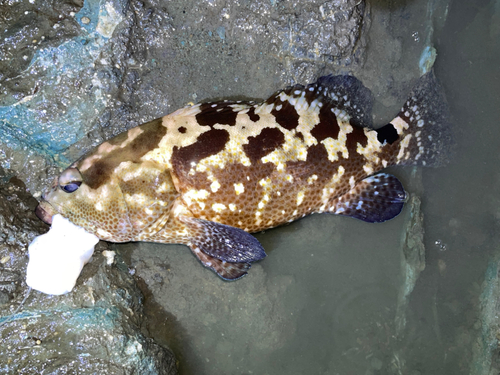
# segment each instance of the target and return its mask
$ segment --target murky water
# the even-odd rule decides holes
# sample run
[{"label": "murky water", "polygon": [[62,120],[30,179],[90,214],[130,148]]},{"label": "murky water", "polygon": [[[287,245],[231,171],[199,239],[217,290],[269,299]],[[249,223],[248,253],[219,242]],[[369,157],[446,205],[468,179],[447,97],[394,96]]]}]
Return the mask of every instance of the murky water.
[{"label": "murky water", "polygon": [[[439,55],[435,69],[444,84],[454,119],[457,142],[457,154],[448,169],[424,171],[425,198],[424,209],[426,217],[426,245],[427,267],[416,286],[410,306],[413,312],[413,318],[409,323],[416,333],[407,355],[407,367],[418,370],[423,374],[487,374],[489,365],[482,363],[491,351],[495,352],[495,346],[484,347],[485,332],[477,315],[486,301],[479,301],[481,290],[489,287],[484,282],[488,262],[494,262],[494,254],[498,254],[499,206],[498,189],[499,185],[498,150],[500,99],[498,92],[500,85],[500,3],[496,1],[465,2],[455,1],[450,4],[448,18],[437,39]],[[481,351],[487,355],[482,358]]]},{"label": "murky water", "polygon": [[[151,332],[156,339],[171,346],[180,359],[181,374],[459,374],[489,374],[488,356],[492,347],[485,343],[480,296],[487,285],[483,283],[488,263],[496,253],[500,215],[498,152],[500,98],[498,91],[500,84],[500,2],[484,0],[479,2],[452,1],[449,5],[446,20],[437,20],[434,41],[438,54],[435,70],[445,89],[454,121],[457,151],[448,167],[439,169],[423,169],[413,176],[411,169],[395,169],[391,171],[402,179],[410,193],[421,198],[424,218],[425,269],[420,275],[406,305],[397,297],[408,284],[402,250],[403,237],[410,224],[410,205],[394,220],[378,225],[327,215],[317,215],[256,235],[270,254],[264,261],[255,265],[247,277],[235,283],[224,283],[198,265],[187,249],[144,244],[129,253],[131,262],[145,282]],[[401,22],[399,31],[404,39],[414,34]]]}]

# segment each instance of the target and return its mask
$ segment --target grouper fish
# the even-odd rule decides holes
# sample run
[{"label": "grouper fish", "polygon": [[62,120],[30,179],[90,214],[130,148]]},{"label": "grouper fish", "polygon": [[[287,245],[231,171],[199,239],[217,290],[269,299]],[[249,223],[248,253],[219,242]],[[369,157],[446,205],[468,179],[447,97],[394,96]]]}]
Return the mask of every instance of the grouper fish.
[{"label": "grouper fish", "polygon": [[263,259],[266,255],[260,243],[250,234],[287,223],[313,213],[328,213],[348,216],[370,222],[383,222],[399,215],[407,196],[400,181],[392,175],[379,171],[393,165],[441,166],[447,158],[451,142],[444,96],[432,72],[420,78],[398,115],[387,125],[374,129],[371,120],[372,94],[353,76],[325,76],[306,86],[297,85],[278,91],[263,102],[225,100],[192,105],[129,130],[105,142],[64,170],[44,194],[35,213],[50,225],[52,216],[58,213],[103,240],[114,242],[144,241],[187,245],[204,266],[214,270],[222,279],[235,280],[245,275],[253,262]]}]

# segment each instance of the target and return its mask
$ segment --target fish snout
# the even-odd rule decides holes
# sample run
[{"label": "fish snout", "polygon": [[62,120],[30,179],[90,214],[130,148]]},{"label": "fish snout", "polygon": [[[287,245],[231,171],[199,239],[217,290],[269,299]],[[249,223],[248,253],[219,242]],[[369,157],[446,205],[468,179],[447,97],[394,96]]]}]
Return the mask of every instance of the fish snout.
[{"label": "fish snout", "polygon": [[36,216],[44,222],[50,225],[52,224],[52,216],[58,213],[48,204],[44,201],[41,201],[35,209],[35,212]]}]

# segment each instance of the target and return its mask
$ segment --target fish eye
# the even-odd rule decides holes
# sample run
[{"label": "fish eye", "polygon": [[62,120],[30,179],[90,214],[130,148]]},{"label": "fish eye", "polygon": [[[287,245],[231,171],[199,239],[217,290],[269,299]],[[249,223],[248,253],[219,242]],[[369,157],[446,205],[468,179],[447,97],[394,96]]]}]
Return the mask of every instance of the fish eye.
[{"label": "fish eye", "polygon": [[67,193],[71,193],[77,190],[81,186],[82,182],[82,177],[78,169],[74,168],[69,168],[62,172],[59,178],[59,185],[62,190]]},{"label": "fish eye", "polygon": [[71,193],[75,191],[80,187],[81,183],[81,181],[75,181],[65,185],[60,185],[61,189],[66,192],[69,193]]}]

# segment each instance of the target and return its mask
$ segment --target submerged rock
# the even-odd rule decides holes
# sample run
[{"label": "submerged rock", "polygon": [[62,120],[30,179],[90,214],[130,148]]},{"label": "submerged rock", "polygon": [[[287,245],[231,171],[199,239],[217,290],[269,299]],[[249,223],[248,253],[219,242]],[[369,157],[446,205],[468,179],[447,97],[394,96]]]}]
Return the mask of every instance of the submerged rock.
[{"label": "submerged rock", "polygon": [[399,336],[403,336],[406,324],[406,318],[409,301],[410,296],[421,273],[425,268],[424,222],[423,215],[420,209],[421,201],[417,195],[412,195],[407,204],[409,207],[408,219],[402,241],[401,252],[402,284],[398,293],[398,302],[395,320],[396,324],[396,332]]}]

